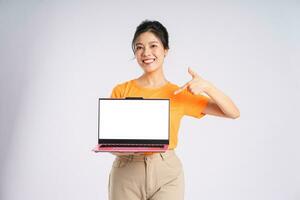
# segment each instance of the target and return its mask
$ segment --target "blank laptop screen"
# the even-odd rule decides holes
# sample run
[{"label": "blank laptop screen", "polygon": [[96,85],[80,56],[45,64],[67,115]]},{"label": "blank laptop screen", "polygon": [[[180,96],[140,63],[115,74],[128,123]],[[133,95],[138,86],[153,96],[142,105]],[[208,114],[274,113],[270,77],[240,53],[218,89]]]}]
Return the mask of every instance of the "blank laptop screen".
[{"label": "blank laptop screen", "polygon": [[147,140],[151,139],[156,140],[168,140],[169,130],[169,99],[99,99],[99,139],[134,139]]}]

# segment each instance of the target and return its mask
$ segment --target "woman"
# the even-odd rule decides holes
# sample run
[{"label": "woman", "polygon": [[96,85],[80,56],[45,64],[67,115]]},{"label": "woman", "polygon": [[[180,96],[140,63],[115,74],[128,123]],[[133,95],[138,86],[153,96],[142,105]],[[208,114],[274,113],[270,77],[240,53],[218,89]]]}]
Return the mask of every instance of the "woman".
[{"label": "woman", "polygon": [[[166,98],[170,99],[170,140],[169,149],[164,153],[113,153],[116,157],[111,170],[109,180],[109,200],[180,200],[184,199],[184,176],[181,162],[174,151],[177,145],[178,132],[181,118],[185,115],[192,116],[196,118],[200,118],[207,114],[235,119],[239,117],[239,111],[230,98],[217,89],[213,84],[202,78],[194,71],[189,68],[187,72],[191,75],[192,79],[180,87],[168,81],[163,72],[163,64],[169,50],[168,37],[168,33],[165,27],[159,21],[152,21],[144,20],[137,28],[132,41],[132,47],[136,60],[144,72],[140,77],[116,85],[111,94],[111,98],[139,97],[150,98]],[[201,95],[200,93],[206,93],[209,97]]]}]

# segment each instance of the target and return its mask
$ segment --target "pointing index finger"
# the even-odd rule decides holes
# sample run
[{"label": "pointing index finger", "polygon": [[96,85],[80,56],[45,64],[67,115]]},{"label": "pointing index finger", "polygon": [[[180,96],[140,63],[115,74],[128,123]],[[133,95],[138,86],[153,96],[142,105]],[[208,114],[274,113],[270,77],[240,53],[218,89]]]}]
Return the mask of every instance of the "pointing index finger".
[{"label": "pointing index finger", "polygon": [[187,88],[191,81],[188,82],[184,85],[178,89],[174,92],[175,95],[181,92],[186,88]]}]

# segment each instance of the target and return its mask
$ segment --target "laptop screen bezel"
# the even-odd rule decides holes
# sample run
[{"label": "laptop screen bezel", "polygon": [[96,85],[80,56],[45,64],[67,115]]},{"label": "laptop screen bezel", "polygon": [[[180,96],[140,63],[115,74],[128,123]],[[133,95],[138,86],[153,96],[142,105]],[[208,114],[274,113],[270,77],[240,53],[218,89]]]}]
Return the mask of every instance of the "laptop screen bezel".
[{"label": "laptop screen bezel", "polygon": [[[169,145],[170,135],[170,99],[166,98],[151,98],[133,97],[128,97],[124,98],[98,98],[98,144],[164,144]],[[167,140],[155,139],[100,139],[100,100],[130,100],[138,100],[136,99],[143,100],[167,100],[168,102],[169,109],[168,112],[168,138]]]}]

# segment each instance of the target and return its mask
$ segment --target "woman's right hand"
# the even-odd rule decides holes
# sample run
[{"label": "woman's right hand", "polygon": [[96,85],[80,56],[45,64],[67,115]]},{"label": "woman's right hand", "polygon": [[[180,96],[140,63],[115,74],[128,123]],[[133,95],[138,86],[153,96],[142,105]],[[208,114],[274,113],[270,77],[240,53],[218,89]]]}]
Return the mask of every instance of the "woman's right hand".
[{"label": "woman's right hand", "polygon": [[136,155],[143,155],[143,153],[139,153],[141,152],[137,153],[139,152],[109,152],[112,154],[116,156],[121,156]]}]

